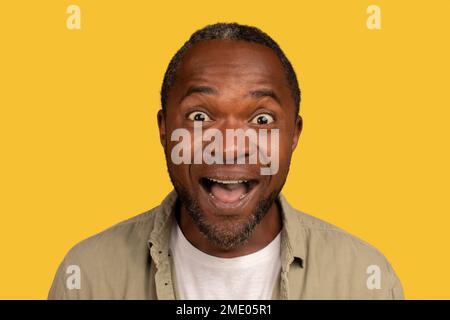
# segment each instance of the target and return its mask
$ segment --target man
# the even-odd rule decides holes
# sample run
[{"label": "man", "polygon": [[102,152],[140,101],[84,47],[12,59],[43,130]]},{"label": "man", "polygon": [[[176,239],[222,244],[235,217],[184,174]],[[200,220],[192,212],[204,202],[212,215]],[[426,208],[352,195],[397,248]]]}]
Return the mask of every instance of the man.
[{"label": "man", "polygon": [[157,115],[161,142],[165,152],[168,171],[175,190],[170,193],[160,206],[117,225],[76,245],[67,255],[58,270],[49,294],[49,299],[403,299],[401,282],[384,256],[374,248],[339,228],[292,208],[280,193],[287,177],[292,153],[296,147],[302,128],[302,119],[299,114],[300,91],[296,75],[289,61],[274,40],[257,28],[236,24],[220,23],[208,26],[194,33],[172,59],[165,74],[161,92],[162,109]]}]

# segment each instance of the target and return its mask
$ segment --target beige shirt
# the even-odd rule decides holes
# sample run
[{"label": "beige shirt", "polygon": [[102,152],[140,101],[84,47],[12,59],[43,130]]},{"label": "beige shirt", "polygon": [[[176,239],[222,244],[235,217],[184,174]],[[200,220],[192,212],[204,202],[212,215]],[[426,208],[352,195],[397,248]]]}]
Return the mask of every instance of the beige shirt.
[{"label": "beige shirt", "polygon": [[[183,270],[175,270],[170,245],[171,228],[175,218],[174,209],[177,196],[173,190],[159,206],[114,226],[75,245],[67,254],[58,269],[48,296],[49,299],[179,299],[175,272],[183,272]],[[292,208],[281,194],[278,199],[282,210],[283,226],[281,232],[281,271],[272,295],[273,299],[404,299],[402,285],[388,261],[377,249],[337,227]]]}]

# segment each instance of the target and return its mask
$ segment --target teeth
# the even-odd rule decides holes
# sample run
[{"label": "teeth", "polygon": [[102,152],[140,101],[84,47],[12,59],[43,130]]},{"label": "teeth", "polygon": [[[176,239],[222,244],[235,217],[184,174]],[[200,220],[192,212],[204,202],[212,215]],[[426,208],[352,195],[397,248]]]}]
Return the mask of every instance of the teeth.
[{"label": "teeth", "polygon": [[226,184],[232,184],[245,183],[249,181],[245,180],[220,180],[211,178],[207,178],[210,180],[217,183]]},{"label": "teeth", "polygon": [[[239,198],[239,200],[241,200],[248,194],[242,194]],[[213,194],[211,193],[209,193],[209,196],[214,199],[215,198]]]}]

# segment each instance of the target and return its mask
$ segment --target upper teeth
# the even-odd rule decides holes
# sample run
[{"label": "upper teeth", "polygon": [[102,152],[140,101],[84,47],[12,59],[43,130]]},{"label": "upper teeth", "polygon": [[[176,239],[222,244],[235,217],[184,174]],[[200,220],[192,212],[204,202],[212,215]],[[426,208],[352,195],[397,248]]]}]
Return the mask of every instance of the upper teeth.
[{"label": "upper teeth", "polygon": [[218,183],[225,184],[230,184],[245,183],[248,181],[246,180],[222,180],[210,178],[207,178],[210,180]]}]

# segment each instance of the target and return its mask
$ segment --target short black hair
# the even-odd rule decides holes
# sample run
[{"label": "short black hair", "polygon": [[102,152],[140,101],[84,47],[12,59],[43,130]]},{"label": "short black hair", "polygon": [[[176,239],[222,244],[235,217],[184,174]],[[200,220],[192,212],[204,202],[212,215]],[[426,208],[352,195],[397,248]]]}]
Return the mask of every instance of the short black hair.
[{"label": "short black hair", "polygon": [[165,73],[162,85],[161,94],[161,102],[162,110],[165,112],[168,94],[174,84],[178,68],[183,57],[187,50],[195,44],[201,41],[212,40],[230,40],[254,42],[265,46],[273,50],[279,58],[285,71],[287,80],[296,109],[296,114],[298,114],[300,106],[301,94],[296,74],[289,60],[276,42],[268,35],[256,27],[234,23],[215,23],[217,24],[208,25],[192,34],[188,41],[180,48],[172,58]]}]

